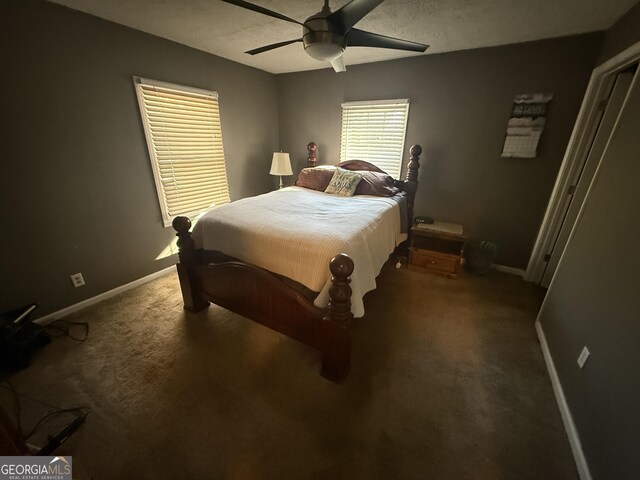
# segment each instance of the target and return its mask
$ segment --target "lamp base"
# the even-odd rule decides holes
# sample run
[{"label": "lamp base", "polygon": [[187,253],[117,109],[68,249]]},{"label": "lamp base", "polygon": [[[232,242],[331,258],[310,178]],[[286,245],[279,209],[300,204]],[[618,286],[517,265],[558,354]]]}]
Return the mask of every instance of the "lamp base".
[{"label": "lamp base", "polygon": [[279,189],[282,189],[283,188],[283,184],[282,177],[280,174],[279,179],[280,179],[279,184]]}]

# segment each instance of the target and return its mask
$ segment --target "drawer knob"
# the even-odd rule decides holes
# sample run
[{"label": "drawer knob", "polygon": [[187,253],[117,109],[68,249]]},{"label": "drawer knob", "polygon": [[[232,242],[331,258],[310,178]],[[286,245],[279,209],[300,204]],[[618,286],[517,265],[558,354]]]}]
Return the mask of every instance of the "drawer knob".
[{"label": "drawer knob", "polygon": [[428,262],[432,265],[436,265],[437,263],[436,261],[432,260],[431,260]]}]

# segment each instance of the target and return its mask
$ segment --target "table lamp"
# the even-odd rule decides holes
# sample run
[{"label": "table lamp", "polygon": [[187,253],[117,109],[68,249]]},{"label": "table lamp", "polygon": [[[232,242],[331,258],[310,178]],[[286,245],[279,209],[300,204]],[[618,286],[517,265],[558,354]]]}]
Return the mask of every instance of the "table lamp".
[{"label": "table lamp", "polygon": [[293,174],[290,160],[289,153],[279,152],[274,152],[272,160],[271,168],[269,173],[272,175],[276,175],[280,176],[280,180],[279,187],[281,190],[283,188],[282,175],[291,175]]}]

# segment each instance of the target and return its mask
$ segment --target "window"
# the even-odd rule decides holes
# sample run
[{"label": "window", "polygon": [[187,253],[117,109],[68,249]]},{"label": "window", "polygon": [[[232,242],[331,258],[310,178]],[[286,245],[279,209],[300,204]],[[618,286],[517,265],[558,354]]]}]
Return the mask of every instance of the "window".
[{"label": "window", "polygon": [[409,105],[409,99],[388,100],[342,103],[341,161],[356,159],[365,160],[379,167],[393,177],[398,178],[401,170]]},{"label": "window", "polygon": [[230,202],[223,146],[217,92],[208,91],[141,78],[133,77],[137,94],[164,224],[169,227],[173,218],[179,215],[195,215],[213,206],[225,204]]}]

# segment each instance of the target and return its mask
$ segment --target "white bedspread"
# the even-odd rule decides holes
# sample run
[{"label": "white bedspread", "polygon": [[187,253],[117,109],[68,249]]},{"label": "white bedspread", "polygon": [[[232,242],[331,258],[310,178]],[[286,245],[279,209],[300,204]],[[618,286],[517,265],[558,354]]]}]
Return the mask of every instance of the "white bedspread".
[{"label": "white bedspread", "polygon": [[364,316],[363,295],[376,287],[375,278],[398,243],[407,238],[401,233],[399,205],[393,199],[370,196],[340,197],[299,187],[288,187],[281,190],[236,201],[209,211],[200,218],[193,229],[193,236],[197,248],[220,251],[226,254],[296,281],[319,294],[314,303],[324,309],[329,299],[328,291],[331,284],[329,266],[330,261],[337,253],[346,253],[353,259],[355,266],[352,276],[352,311],[355,317]]}]

